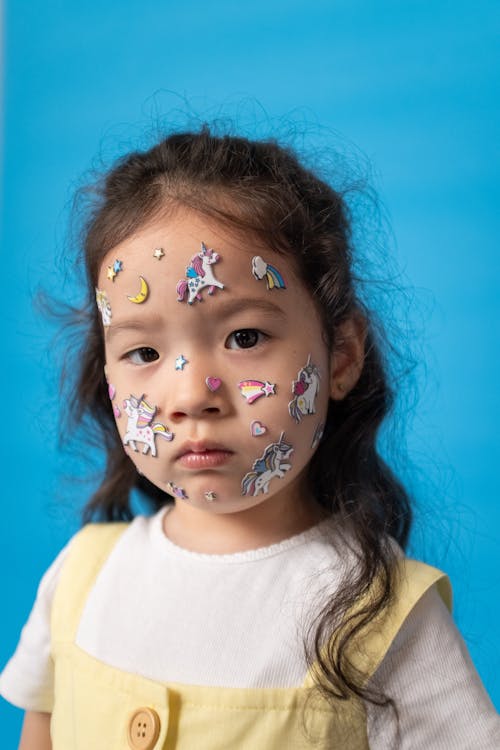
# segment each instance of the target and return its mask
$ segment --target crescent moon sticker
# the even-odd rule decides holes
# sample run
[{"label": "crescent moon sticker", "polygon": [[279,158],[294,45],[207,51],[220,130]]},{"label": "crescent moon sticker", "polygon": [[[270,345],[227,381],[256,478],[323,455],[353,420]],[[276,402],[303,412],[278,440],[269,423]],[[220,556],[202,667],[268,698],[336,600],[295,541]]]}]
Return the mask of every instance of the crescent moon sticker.
[{"label": "crescent moon sticker", "polygon": [[141,286],[140,291],[137,295],[133,296],[127,296],[129,301],[136,304],[140,304],[144,302],[147,298],[149,294],[149,288],[147,282],[141,275],[140,278]]}]

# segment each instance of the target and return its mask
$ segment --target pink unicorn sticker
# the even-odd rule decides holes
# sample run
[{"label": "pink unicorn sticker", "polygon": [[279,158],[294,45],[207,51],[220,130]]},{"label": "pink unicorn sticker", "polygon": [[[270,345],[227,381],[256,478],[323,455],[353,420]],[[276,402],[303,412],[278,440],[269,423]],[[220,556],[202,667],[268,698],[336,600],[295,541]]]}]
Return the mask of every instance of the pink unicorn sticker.
[{"label": "pink unicorn sticker", "polygon": [[173,440],[174,434],[168,430],[166,426],[160,423],[151,424],[157,409],[146,402],[143,395],[138,398],[132,395],[123,402],[123,407],[128,417],[126,433],[123,439],[123,446],[129,445],[133,450],[137,452],[136,441],[145,444],[141,453],[145,454],[150,450],[153,457],[157,455],[155,440],[156,436],[158,435],[169,441]]},{"label": "pink unicorn sticker", "polygon": [[205,244],[201,242],[202,251],[192,257],[190,264],[186,269],[186,278],[179,280],[176,289],[178,297],[177,301],[183,302],[187,292],[188,296],[188,304],[192,304],[197,300],[202,302],[201,290],[208,286],[208,294],[212,295],[216,287],[224,290],[224,285],[215,278],[213,271],[211,267],[220,260],[220,255],[212,249],[207,248]]}]

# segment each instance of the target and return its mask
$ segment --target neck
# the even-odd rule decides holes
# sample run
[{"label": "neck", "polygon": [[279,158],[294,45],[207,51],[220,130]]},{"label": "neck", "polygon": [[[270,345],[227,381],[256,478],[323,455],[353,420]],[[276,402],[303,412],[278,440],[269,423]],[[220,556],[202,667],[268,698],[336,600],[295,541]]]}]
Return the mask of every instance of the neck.
[{"label": "neck", "polygon": [[326,514],[323,509],[311,500],[309,495],[305,496],[304,501],[292,503],[277,495],[247,510],[233,513],[215,513],[190,506],[180,501],[176,501],[175,506],[164,517],[164,533],[175,544],[191,551],[212,554],[228,554],[256,549],[277,543],[306,530],[325,518]]}]

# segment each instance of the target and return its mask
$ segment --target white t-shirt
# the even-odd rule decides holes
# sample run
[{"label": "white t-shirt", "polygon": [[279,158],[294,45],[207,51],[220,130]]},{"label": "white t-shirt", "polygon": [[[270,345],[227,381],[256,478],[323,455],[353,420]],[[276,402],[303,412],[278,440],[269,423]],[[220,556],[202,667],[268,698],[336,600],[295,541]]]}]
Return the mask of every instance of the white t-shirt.
[{"label": "white t-shirt", "polygon": [[[127,527],[101,570],[85,604],[77,634],[77,644],[89,654],[111,666],[158,681],[221,687],[290,687],[302,685],[307,671],[302,638],[325,596],[335,592],[347,567],[354,563],[353,554],[337,539],[330,519],[281,543],[251,551],[225,555],[211,555],[191,552],[175,546],[163,533],[164,509],[151,518],[139,516]],[[400,740],[395,743],[395,725],[390,716],[367,705],[370,748],[384,750],[392,745],[404,749],[427,747],[436,750],[500,749],[500,719],[483,688],[463,642],[436,590],[429,590],[411,612],[374,677],[377,687],[398,701]],[[70,540],[43,577],[32,612],[22,632],[18,648],[0,676],[0,693],[9,701],[25,709],[51,712],[53,700],[53,668],[50,652],[50,612],[59,574],[71,544]]]}]

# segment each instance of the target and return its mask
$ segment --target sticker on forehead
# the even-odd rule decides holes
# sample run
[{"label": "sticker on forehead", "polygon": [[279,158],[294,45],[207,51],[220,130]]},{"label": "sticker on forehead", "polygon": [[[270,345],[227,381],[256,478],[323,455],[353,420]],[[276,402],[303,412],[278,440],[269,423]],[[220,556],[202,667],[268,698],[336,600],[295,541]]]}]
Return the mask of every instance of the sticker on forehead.
[{"label": "sticker on forehead", "polygon": [[101,314],[103,326],[107,327],[111,325],[111,321],[112,315],[111,306],[108,299],[106,292],[102,290],[95,289],[97,307]]},{"label": "sticker on forehead", "polygon": [[177,294],[177,301],[183,302],[187,294],[187,301],[191,306],[196,300],[203,301],[201,290],[208,286],[208,294],[212,295],[216,287],[224,290],[224,285],[215,278],[212,266],[220,260],[221,256],[212,249],[207,248],[203,241],[201,244],[202,250],[192,257],[190,264],[186,269],[186,278],[179,280],[176,288]]},{"label": "sticker on forehead", "polygon": [[145,279],[140,275],[140,291],[134,296],[128,296],[127,294],[127,299],[131,302],[136,304],[140,304],[144,302],[147,298],[149,294],[149,287]]},{"label": "sticker on forehead", "polygon": [[107,266],[107,278],[114,282],[115,278],[119,272],[123,271],[123,264],[121,260],[115,260],[112,266]]},{"label": "sticker on forehead", "polygon": [[242,495],[256,496],[261,492],[266,495],[269,491],[269,484],[272,479],[284,477],[286,472],[291,469],[291,464],[286,461],[290,456],[293,451],[293,447],[285,441],[284,433],[282,432],[278,442],[268,445],[261,457],[255,461],[250,472],[243,477],[242,484]]},{"label": "sticker on forehead", "polygon": [[238,387],[240,390],[242,395],[250,405],[258,399],[263,396],[268,397],[276,394],[276,385],[265,381],[255,380],[246,380],[238,382]]},{"label": "sticker on forehead", "polygon": [[294,419],[296,423],[300,422],[303,416],[316,413],[315,401],[319,390],[320,374],[317,366],[312,363],[310,354],[306,364],[298,373],[297,380],[292,382],[292,389],[293,399],[288,405],[290,416]]},{"label": "sticker on forehead", "polygon": [[276,267],[265,262],[261,256],[255,256],[252,260],[252,273],[257,280],[261,280],[266,277],[267,287],[270,290],[275,289],[286,289],[286,283],[283,277]]},{"label": "sticker on forehead", "polygon": [[123,402],[123,408],[128,417],[126,432],[122,442],[125,446],[129,444],[134,451],[137,451],[136,441],[145,444],[141,453],[146,454],[150,449],[152,457],[157,455],[155,442],[155,438],[159,436],[169,441],[173,440],[174,434],[169,431],[167,427],[159,422],[152,424],[152,422],[157,410],[155,406],[151,406],[145,401],[144,396],[136,397],[132,395]]},{"label": "sticker on forehead", "polygon": [[169,482],[165,485],[168,492],[178,498],[183,499],[189,499],[183,488],[176,485],[172,482]]}]

